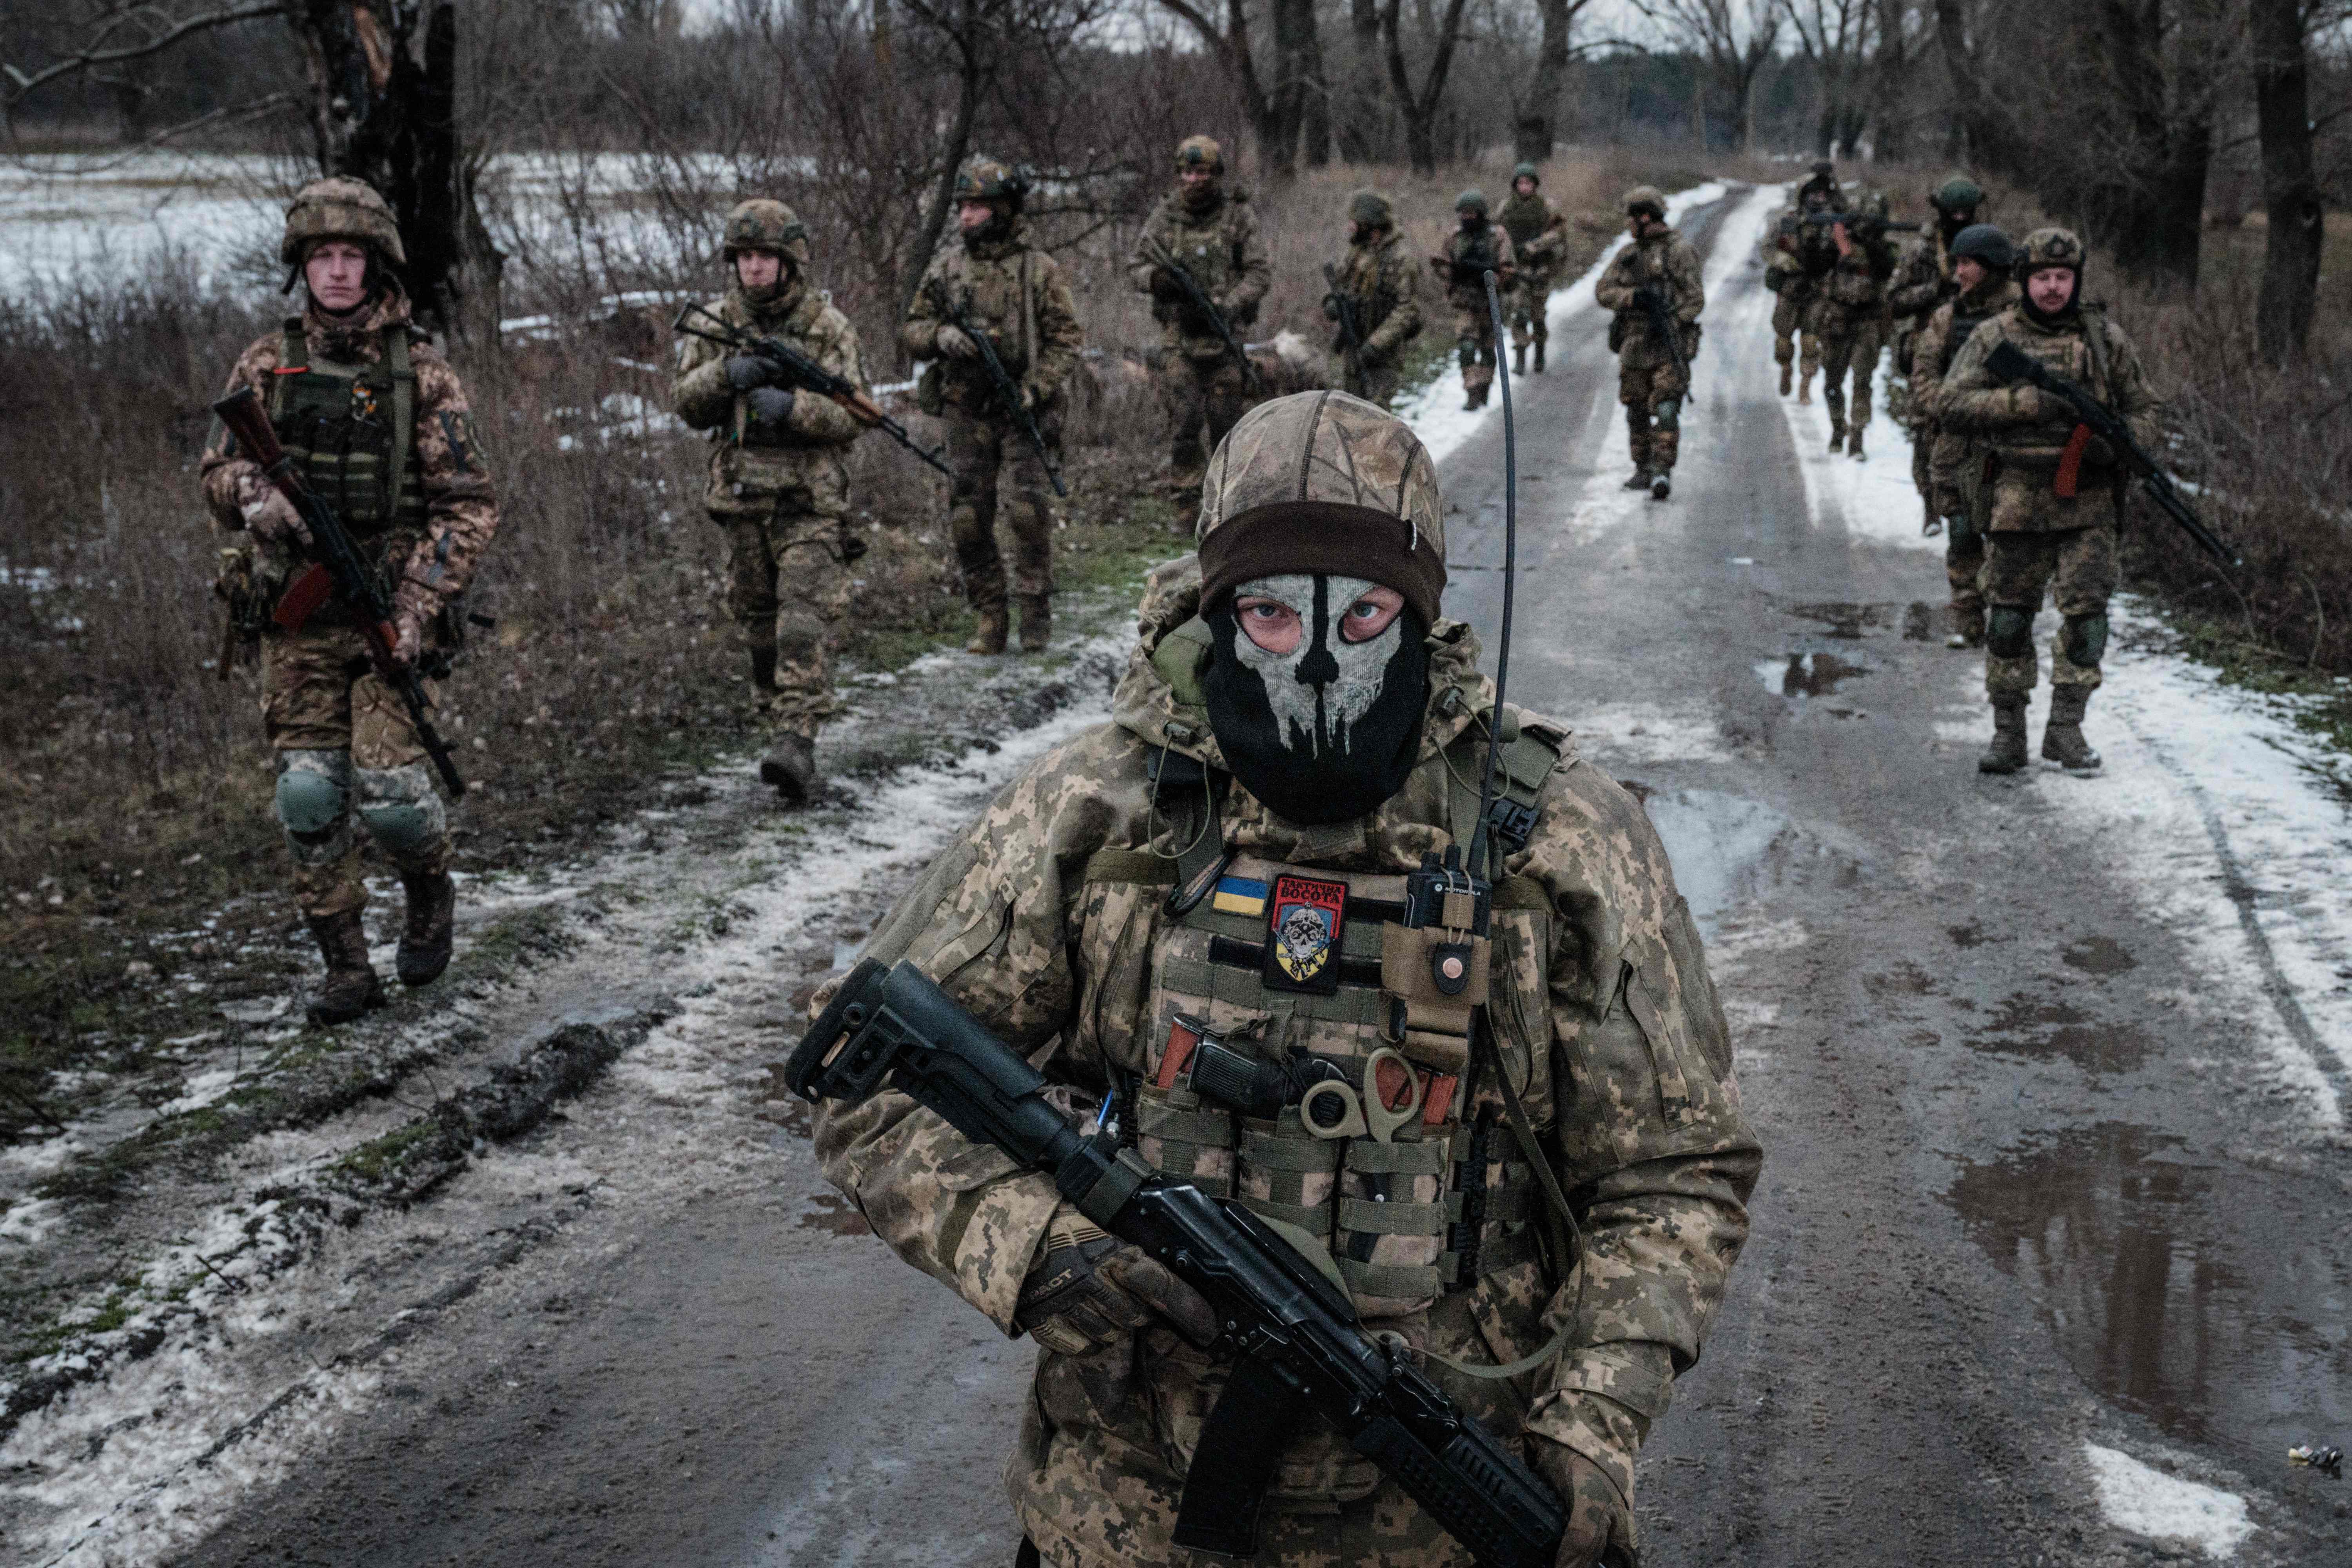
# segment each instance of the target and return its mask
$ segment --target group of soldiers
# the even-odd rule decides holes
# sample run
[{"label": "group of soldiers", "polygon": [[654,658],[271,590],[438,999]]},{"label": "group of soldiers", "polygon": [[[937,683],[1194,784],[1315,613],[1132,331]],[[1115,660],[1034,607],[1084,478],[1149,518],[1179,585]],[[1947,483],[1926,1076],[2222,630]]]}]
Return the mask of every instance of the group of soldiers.
[{"label": "group of soldiers", "polygon": [[[1788,395],[1801,339],[1798,399],[1807,402],[1818,371],[1832,424],[1831,449],[1862,456],[1873,369],[1891,336],[1927,534],[1945,536],[1952,649],[1984,649],[1995,737],[1978,765],[1984,773],[2012,774],[2028,765],[2026,708],[2040,674],[2031,630],[2046,593],[2062,617],[2051,651],[2053,697],[2040,750],[2044,763],[2080,776],[2101,766],[2081,728],[2108,639],[2107,604],[2117,584],[2124,476],[2116,454],[2061,400],[2033,385],[2004,382],[1988,366],[1994,349],[2006,342],[2108,407],[2145,449],[2155,432],[2156,399],[2130,340],[2083,291],[2086,253],[2078,236],[2062,227],[2037,228],[2019,243],[1981,217],[1987,196],[1976,181],[1954,174],[1927,195],[1936,218],[1899,258],[1888,240],[1888,201],[1874,192],[1848,202],[1830,163],[1819,163],[1770,232],[1766,283],[1779,296],[1773,319],[1781,395]],[[1851,408],[1842,384],[1850,370],[1854,382]]]}]

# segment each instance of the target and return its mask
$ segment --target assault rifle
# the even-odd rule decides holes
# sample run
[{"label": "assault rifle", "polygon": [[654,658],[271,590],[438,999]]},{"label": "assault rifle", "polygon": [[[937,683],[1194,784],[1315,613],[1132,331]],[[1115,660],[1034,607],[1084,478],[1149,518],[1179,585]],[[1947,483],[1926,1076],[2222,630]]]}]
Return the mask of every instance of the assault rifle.
[{"label": "assault rifle", "polygon": [[[888,416],[873,399],[848,378],[838,376],[775,337],[756,334],[728,321],[700,303],[691,303],[682,310],[673,325],[675,331],[722,345],[738,353],[760,358],[778,369],[793,386],[833,400],[862,425],[880,432],[944,476],[952,478],[952,472],[937,454],[919,448],[905,427]],[[710,327],[691,326],[688,319],[699,313]]]},{"label": "assault rifle", "polygon": [[1365,395],[1368,386],[1362,357],[1365,340],[1355,299],[1343,288],[1336,264],[1326,263],[1323,271],[1329,290],[1325,298],[1327,311],[1340,328],[1340,347],[1350,392],[1360,396]]},{"label": "assault rifle", "polygon": [[1685,385],[1684,396],[1687,400],[1691,393],[1689,364],[1680,341],[1680,326],[1669,308],[1664,294],[1653,286],[1643,285],[1635,288],[1633,297],[1637,307],[1642,309],[1653,332],[1664,340]]},{"label": "assault rifle", "polygon": [[2221,542],[2206,528],[2182,498],[2171,476],[2135,442],[2126,423],[2083,388],[2055,374],[2006,339],[1994,347],[1985,361],[1986,371],[2003,385],[2024,381],[2069,404],[2083,428],[2108,444],[2125,466],[2138,476],[2149,497],[2221,566],[2234,564]]},{"label": "assault rifle", "polygon": [[1552,1568],[1568,1511],[1546,1484],[1413,1364],[1409,1353],[1368,1333],[1336,1280],[1243,1205],[1167,1177],[1102,1134],[1083,1137],[1045,1098],[1044,1078],[912,965],[858,964],[787,1062],[787,1083],[806,1101],[859,1103],[889,1082],[975,1141],[999,1148],[1024,1169],[1053,1175],[1058,1192],[1103,1229],[1157,1259],[1210,1302],[1223,1329],[1215,1342],[1236,1356],[1233,1374],[1202,1435],[1184,1488],[1174,1532],[1177,1545],[1243,1557],[1255,1552],[1259,1509],[1280,1452],[1310,1407],[1391,1477],[1486,1568]]},{"label": "assault rifle", "polygon": [[1185,298],[1193,314],[1204,320],[1241,365],[1246,387],[1255,388],[1258,380],[1255,368],[1234,333],[1225,317],[1172,252],[1154,236],[1147,235],[1142,238],[1142,250],[1157,268],[1170,276]]},{"label": "assault rifle", "polygon": [[1859,235],[1866,231],[1877,233],[1919,233],[1924,225],[1918,222],[1892,222],[1867,213],[1804,213],[1800,217],[1802,224],[1826,225],[1843,225],[1852,233]]},{"label": "assault rifle", "polygon": [[1023,404],[1019,388],[1002,363],[990,335],[970,321],[967,311],[954,305],[941,279],[934,276],[925,286],[938,311],[973,342],[997,395],[1037,455],[1056,497],[1066,498],[1067,492],[1055,469],[1040,430],[1027,409]]},{"label": "assault rifle", "polygon": [[449,748],[426,716],[430,706],[416,671],[396,659],[394,610],[346,528],[325,501],[311,490],[283,449],[255,390],[247,386],[211,406],[242,453],[257,464],[271,485],[297,509],[309,531],[315,562],[292,580],[272,614],[284,630],[298,630],[329,597],[339,597],[355,615],[376,674],[402,699],[418,737],[453,798],[462,798],[467,788],[455,768]]}]

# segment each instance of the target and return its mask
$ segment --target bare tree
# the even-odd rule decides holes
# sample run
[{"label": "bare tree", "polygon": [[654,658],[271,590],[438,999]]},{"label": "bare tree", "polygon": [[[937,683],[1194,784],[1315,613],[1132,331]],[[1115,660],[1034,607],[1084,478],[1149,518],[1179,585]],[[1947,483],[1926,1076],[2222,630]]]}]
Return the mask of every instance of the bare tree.
[{"label": "bare tree", "polygon": [[1757,80],[1776,49],[1786,14],[1781,0],[1632,0],[1636,9],[1679,46],[1703,59],[1717,86],[1732,100],[1741,152],[1753,152],[1755,138],[1754,96]]},{"label": "bare tree", "polygon": [[2046,200],[2073,214],[2113,251],[2126,273],[2195,285],[2199,269],[2204,204],[2223,90],[2231,84],[2240,19],[2232,0],[2101,0],[2071,16],[2069,27],[2053,37],[2059,77],[2041,183]]},{"label": "bare tree", "polygon": [[1212,15],[1213,0],[1155,0],[1158,5],[1184,23],[1220,65],[1242,101],[1264,171],[1281,180],[1294,173],[1301,126],[1309,96],[1324,97],[1312,0],[1273,0],[1275,80],[1271,88],[1258,68],[1247,0],[1227,0],[1222,23]]},{"label": "bare tree", "polygon": [[1783,12],[1801,52],[1814,69],[1821,96],[1813,148],[1820,156],[1853,156],[1866,116],[1861,89],[1878,20],[1878,0],[1782,0]]},{"label": "bare tree", "polygon": [[1516,155],[1519,160],[1540,162],[1549,157],[1557,139],[1554,120],[1574,51],[1570,42],[1574,25],[1591,0],[1536,0],[1541,24],[1532,78],[1516,108],[1513,129]]},{"label": "bare tree", "polygon": [[1915,82],[1916,64],[1922,48],[1919,21],[1922,8],[1908,0],[1874,0],[1877,12],[1874,53],[1870,64],[1870,121],[1874,155],[1884,161],[1903,162],[1910,152],[1910,133],[1918,117]]},{"label": "bare tree", "polygon": [[2306,37],[2316,23],[2341,24],[2346,8],[2336,0],[2252,0],[2248,20],[2267,225],[2264,264],[2256,313],[2258,347],[2265,359],[2277,362],[2301,353],[2313,319],[2324,238],[2322,193],[2315,168]]},{"label": "bare tree", "polygon": [[1956,122],[1968,154],[1988,172],[2016,177],[2024,173],[2027,156],[2023,129],[2007,96],[1994,89],[1989,40],[2000,35],[2002,19],[1982,0],[1934,0],[1937,43],[1949,79]]},{"label": "bare tree", "polygon": [[1385,0],[1379,16],[1390,81],[1404,123],[1409,161],[1415,172],[1432,175],[1436,170],[1435,125],[1454,56],[1461,37],[1467,0],[1448,0],[1442,19],[1434,14],[1427,0],[1417,0],[1416,9],[1429,54],[1418,89],[1412,83],[1407,62],[1401,22],[1402,0]]}]

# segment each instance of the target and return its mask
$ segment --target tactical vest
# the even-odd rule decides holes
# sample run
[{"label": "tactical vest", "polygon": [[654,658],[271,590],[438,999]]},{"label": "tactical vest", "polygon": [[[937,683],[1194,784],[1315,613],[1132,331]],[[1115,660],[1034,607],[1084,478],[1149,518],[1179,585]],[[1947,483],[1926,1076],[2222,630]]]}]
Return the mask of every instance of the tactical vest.
[{"label": "tactical vest", "polygon": [[[1149,956],[1148,1071],[1135,1092],[1131,1130],[1137,1151],[1156,1167],[1319,1241],[1367,1319],[1401,1318],[1488,1275],[1534,1259],[1566,1269],[1533,1166],[1533,1129],[1510,1127],[1493,1092],[1498,1062],[1512,1094],[1549,1103],[1549,1066],[1532,1063],[1525,1040],[1549,1040],[1548,1028],[1519,1017],[1510,1040],[1472,1054],[1472,1002],[1513,1009],[1530,973],[1540,990],[1550,915],[1547,892],[1530,878],[1505,878],[1493,891],[1489,937],[1480,940],[1458,1006],[1432,996],[1410,967],[1423,932],[1406,925],[1406,878],[1222,855],[1214,850],[1172,861],[1135,850],[1101,851],[1086,866],[1087,881],[1173,884],[1169,913]],[[1195,1050],[1200,1034],[1267,1064],[1309,1061],[1332,1066],[1366,1116],[1340,1135],[1319,1135],[1306,1120],[1324,1084],[1270,1116],[1250,1114],[1184,1083],[1171,1054]],[[1559,759],[1556,743],[1527,732],[1506,739],[1495,817],[1525,839],[1541,786]],[[1450,832],[1465,844],[1477,818],[1485,731],[1476,726],[1448,750]],[[1328,1127],[1332,1104],[1312,1113]],[[1156,768],[1155,789],[1172,788]]]},{"label": "tactical vest", "polygon": [[1978,328],[1999,313],[1999,308],[1961,315],[1956,308],[1949,329],[1943,343],[1937,371],[1939,378],[1948,374],[1959,350]]},{"label": "tactical vest", "polygon": [[1516,251],[1537,240],[1546,233],[1551,224],[1551,213],[1541,198],[1538,197],[1522,202],[1515,198],[1504,203],[1498,213],[1499,219],[1509,236]]},{"label": "tactical vest", "polygon": [[268,410],[279,442],[313,492],[329,506],[372,558],[381,559],[394,529],[422,534],[428,517],[421,465],[415,445],[415,387],[407,327],[399,323],[383,329],[379,359],[351,374],[314,367],[302,319],[286,320],[281,357],[268,387]]}]

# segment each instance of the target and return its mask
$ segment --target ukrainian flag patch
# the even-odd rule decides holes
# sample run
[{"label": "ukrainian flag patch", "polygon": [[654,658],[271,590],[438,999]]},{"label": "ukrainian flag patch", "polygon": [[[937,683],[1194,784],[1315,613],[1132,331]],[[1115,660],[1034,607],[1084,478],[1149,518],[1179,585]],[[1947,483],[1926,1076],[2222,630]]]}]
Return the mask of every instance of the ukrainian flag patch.
[{"label": "ukrainian flag patch", "polygon": [[1263,916],[1268,894],[1268,883],[1265,881],[1228,875],[1220,879],[1213,894],[1212,908],[1218,912],[1255,917]]}]

